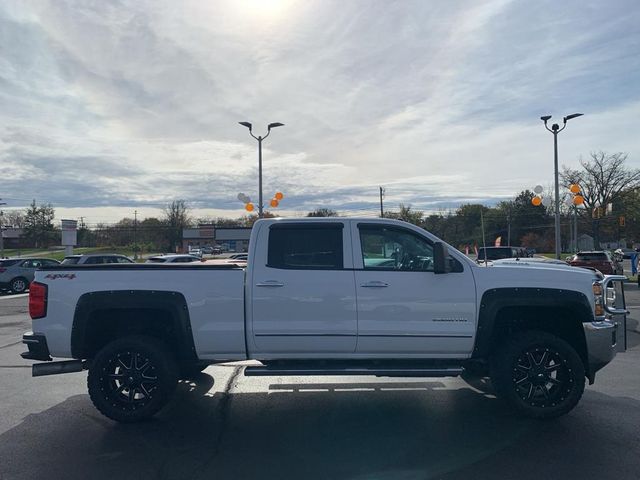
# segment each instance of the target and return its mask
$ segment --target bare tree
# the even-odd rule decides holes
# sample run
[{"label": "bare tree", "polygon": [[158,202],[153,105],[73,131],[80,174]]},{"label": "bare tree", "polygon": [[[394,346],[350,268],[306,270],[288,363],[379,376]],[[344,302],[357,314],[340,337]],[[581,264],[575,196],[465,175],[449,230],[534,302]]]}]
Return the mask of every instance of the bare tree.
[{"label": "bare tree", "polygon": [[567,187],[572,184],[577,184],[581,187],[586,213],[592,217],[592,231],[595,245],[599,246],[600,214],[601,210],[596,210],[594,215],[594,209],[600,207],[606,212],[608,205],[620,200],[626,190],[640,186],[640,169],[626,169],[625,164],[628,154],[621,152],[610,154],[606,152],[590,152],[590,160],[580,160],[582,170],[573,170],[564,166],[561,176],[563,184]]},{"label": "bare tree", "polygon": [[189,227],[191,223],[191,220],[188,213],[188,208],[184,200],[174,200],[164,208],[164,222],[168,228],[167,235],[170,251],[175,252],[178,245],[181,245],[182,241],[183,229]]},{"label": "bare tree", "polygon": [[338,213],[335,211],[331,209],[327,208],[319,208],[309,213],[308,212],[307,217],[337,217]]}]

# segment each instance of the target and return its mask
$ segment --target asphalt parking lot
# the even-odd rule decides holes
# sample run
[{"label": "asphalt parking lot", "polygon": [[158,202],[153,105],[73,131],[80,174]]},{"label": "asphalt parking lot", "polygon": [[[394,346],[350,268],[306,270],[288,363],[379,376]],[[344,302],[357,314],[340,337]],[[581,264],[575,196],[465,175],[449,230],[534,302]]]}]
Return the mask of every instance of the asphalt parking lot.
[{"label": "asphalt parking lot", "polygon": [[0,479],[62,478],[67,479],[134,479],[149,478],[174,479],[303,479],[543,479],[637,479],[640,467],[640,292],[635,284],[627,284],[627,302],[632,312],[628,322],[629,350],[599,373],[595,385],[588,387],[580,404],[570,414],[554,421],[542,422],[519,418],[506,409],[483,380],[467,384],[461,379],[381,379],[369,377],[243,377],[241,363],[210,367],[194,381],[181,383],[176,398],[156,419],[139,425],[118,425],[95,411],[86,392],[86,373],[31,378],[30,363],[19,358],[21,332],[30,328],[26,295],[0,297]]}]

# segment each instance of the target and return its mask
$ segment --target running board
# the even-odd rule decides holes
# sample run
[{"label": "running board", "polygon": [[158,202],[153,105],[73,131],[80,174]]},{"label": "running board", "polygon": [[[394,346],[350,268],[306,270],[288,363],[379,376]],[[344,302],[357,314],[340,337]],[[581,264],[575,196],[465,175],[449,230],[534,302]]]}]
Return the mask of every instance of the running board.
[{"label": "running board", "polygon": [[460,367],[436,368],[421,368],[367,367],[353,367],[331,368],[321,367],[315,368],[311,367],[287,366],[270,366],[251,366],[245,367],[244,376],[320,376],[341,375],[360,376],[395,377],[454,377],[459,375],[465,370]]}]

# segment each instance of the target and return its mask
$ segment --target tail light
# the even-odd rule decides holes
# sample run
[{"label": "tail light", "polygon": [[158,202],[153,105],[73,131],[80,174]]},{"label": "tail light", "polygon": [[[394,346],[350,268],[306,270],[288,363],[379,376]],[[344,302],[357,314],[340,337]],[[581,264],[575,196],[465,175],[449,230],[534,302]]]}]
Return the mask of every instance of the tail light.
[{"label": "tail light", "polygon": [[36,319],[45,317],[47,313],[47,305],[48,289],[47,285],[35,281],[30,284],[29,291],[29,313],[32,319]]}]

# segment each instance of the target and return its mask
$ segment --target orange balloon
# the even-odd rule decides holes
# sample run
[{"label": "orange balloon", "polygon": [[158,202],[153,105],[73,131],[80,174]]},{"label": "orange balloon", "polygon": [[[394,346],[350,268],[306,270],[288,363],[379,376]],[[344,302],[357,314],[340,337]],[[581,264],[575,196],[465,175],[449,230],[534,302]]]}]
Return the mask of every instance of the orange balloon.
[{"label": "orange balloon", "polygon": [[278,207],[279,203],[277,199],[276,198],[272,198],[270,202],[270,206],[274,208]]},{"label": "orange balloon", "polygon": [[570,187],[570,191],[575,194],[579,193],[581,189],[580,190],[580,186],[576,184],[572,184]]},{"label": "orange balloon", "polygon": [[280,200],[282,200],[284,196],[281,192],[276,192],[275,197],[275,199]]},{"label": "orange balloon", "polygon": [[252,203],[248,203],[245,205],[245,209],[249,212],[252,212],[254,209],[254,205]]},{"label": "orange balloon", "polygon": [[573,199],[574,206],[575,205],[582,205],[584,202],[584,197],[581,195],[576,195]]},{"label": "orange balloon", "polygon": [[537,196],[536,196],[532,198],[532,204],[535,206],[539,206],[542,202],[541,198]]}]

